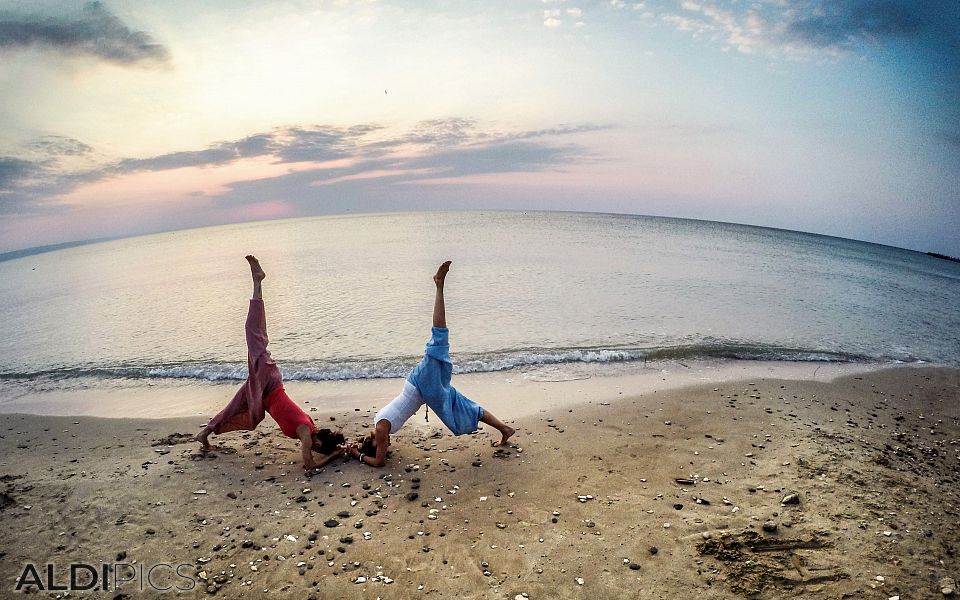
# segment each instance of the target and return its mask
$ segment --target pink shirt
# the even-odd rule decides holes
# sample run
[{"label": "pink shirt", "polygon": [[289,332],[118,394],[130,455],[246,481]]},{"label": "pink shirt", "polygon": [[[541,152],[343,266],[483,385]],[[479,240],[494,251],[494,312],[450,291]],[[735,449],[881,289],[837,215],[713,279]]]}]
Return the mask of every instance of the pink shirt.
[{"label": "pink shirt", "polygon": [[298,440],[296,430],[301,425],[307,425],[312,433],[317,430],[313,419],[294,403],[286,393],[283,387],[279,386],[266,397],[263,402],[265,409],[277,423],[285,436]]}]

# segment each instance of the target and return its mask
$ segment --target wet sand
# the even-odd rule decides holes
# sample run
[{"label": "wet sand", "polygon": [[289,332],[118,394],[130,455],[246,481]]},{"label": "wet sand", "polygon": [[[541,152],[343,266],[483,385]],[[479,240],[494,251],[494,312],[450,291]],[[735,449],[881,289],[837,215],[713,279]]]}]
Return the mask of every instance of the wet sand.
[{"label": "wet sand", "polygon": [[[295,442],[283,437],[269,417],[256,432],[214,436],[215,451],[203,454],[187,439],[204,420],[196,416],[164,420],[0,414],[0,596],[9,597],[26,563],[36,563],[41,574],[50,562],[61,584],[70,564],[183,565],[180,578],[155,570],[157,586],[194,586],[186,596],[300,598],[682,598],[892,598],[935,598],[960,572],[956,553],[960,544],[960,369],[902,367],[869,372],[836,373],[837,379],[707,374],[664,387],[650,384],[657,375],[621,373],[581,379],[566,372],[555,378],[464,377],[460,387],[519,430],[508,448],[492,449],[493,430],[456,438],[420,413],[395,437],[388,465],[379,470],[340,460],[310,480],[303,477]],[[361,434],[396,382],[375,382],[354,393],[343,383],[336,407],[299,389],[321,426],[342,427],[348,437]],[[82,593],[91,598],[173,597],[140,589],[141,579],[115,589],[112,574],[108,589]]]}]

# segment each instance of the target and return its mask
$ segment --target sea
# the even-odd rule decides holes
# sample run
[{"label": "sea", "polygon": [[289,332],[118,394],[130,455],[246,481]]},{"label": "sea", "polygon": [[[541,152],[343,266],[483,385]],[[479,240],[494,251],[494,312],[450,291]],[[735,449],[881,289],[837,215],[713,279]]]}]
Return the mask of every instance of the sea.
[{"label": "sea", "polygon": [[107,241],[12,258],[0,262],[0,277],[5,287],[0,308],[0,403],[30,391],[170,382],[239,381],[246,377],[244,321],[252,286],[245,254],[256,254],[265,269],[264,294],[271,351],[287,380],[320,381],[402,377],[418,361],[430,332],[434,290],[432,275],[443,260],[453,261],[446,285],[446,309],[456,373],[520,370],[545,365],[711,360],[960,364],[960,264],[905,249],[793,231],[696,220],[604,214],[541,212],[443,212],[335,216],[227,225]]}]

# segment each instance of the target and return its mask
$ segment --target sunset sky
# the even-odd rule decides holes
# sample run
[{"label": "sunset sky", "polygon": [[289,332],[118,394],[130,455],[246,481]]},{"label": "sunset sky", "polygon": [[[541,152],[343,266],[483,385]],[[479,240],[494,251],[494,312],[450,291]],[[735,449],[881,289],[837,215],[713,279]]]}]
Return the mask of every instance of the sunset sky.
[{"label": "sunset sky", "polygon": [[253,220],[341,213],[445,209],[540,209],[637,213],[737,222],[814,232],[957,255],[960,247],[960,2],[896,0],[647,0],[432,0],[112,1],[0,1],[0,252],[45,244]]}]

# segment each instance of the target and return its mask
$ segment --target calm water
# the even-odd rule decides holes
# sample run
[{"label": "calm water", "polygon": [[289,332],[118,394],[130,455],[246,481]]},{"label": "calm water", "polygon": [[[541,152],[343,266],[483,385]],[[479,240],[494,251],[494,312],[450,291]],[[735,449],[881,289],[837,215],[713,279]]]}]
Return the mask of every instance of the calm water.
[{"label": "calm water", "polygon": [[586,214],[484,212],[331,217],[237,225],[184,231],[95,244],[0,262],[0,276],[6,284],[0,315],[8,333],[1,340],[0,389],[70,385],[75,381],[100,382],[153,378],[238,379],[245,377],[244,319],[251,285],[244,254],[258,254],[269,276],[264,284],[271,348],[287,379],[332,379],[401,376],[417,361],[429,332],[433,292],[431,276],[441,259],[454,260],[446,291],[452,349],[460,371],[481,371],[563,361],[620,361],[653,358],[735,357],[748,359],[918,361],[960,365],[960,264],[888,247],[779,230],[674,219]]}]

